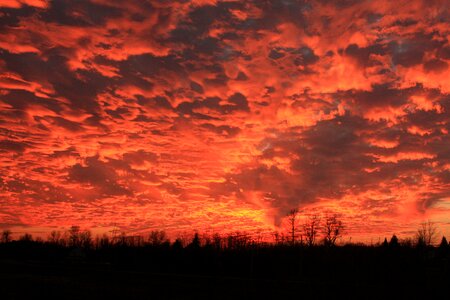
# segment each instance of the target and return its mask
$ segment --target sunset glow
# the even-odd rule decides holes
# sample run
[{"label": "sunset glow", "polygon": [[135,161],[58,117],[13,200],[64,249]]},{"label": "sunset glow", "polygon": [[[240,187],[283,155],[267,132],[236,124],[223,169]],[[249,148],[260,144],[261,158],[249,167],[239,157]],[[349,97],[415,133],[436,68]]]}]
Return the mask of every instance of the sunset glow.
[{"label": "sunset glow", "polygon": [[46,236],[51,230],[64,230],[75,224],[101,234],[116,228],[131,234],[145,234],[152,230],[166,230],[171,236],[198,231],[207,233],[244,231],[270,238],[274,231],[284,232],[285,215],[293,208],[299,208],[301,218],[311,214],[338,213],[345,225],[345,239],[369,241],[394,234],[404,237],[413,235],[419,223],[429,220],[435,222],[442,234],[450,235],[450,2],[446,0],[353,1],[349,0],[216,1],[22,0],[0,0],[0,228]]}]

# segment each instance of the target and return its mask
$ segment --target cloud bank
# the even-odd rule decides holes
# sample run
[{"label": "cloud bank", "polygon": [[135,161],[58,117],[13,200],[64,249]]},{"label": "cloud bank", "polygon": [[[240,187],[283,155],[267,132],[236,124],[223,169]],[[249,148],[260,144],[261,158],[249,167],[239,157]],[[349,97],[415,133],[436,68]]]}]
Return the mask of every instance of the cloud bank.
[{"label": "cloud bank", "polygon": [[450,201],[450,80],[450,15],[447,1],[354,1],[350,0],[282,1],[111,1],[102,0],[58,1],[0,1],[0,225],[48,230],[76,224],[105,231],[117,226],[129,232],[143,232],[155,228],[176,232],[195,228],[206,231],[243,230],[267,232],[279,226],[285,213],[295,206],[304,211],[335,211],[343,214],[353,236],[367,232],[376,235],[409,232],[422,220],[433,219],[448,232]]}]

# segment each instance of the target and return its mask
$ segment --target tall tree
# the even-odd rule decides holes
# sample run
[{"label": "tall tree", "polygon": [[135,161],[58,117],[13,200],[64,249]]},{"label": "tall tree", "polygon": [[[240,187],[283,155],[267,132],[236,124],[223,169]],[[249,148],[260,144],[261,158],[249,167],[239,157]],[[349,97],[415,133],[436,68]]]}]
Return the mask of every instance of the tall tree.
[{"label": "tall tree", "polygon": [[289,225],[291,240],[292,245],[294,245],[296,243],[297,235],[297,219],[299,212],[299,211],[296,207],[295,209],[291,209],[287,215]]},{"label": "tall tree", "polygon": [[389,246],[392,248],[395,248],[399,246],[399,241],[396,235],[394,234],[391,238],[389,242]]}]

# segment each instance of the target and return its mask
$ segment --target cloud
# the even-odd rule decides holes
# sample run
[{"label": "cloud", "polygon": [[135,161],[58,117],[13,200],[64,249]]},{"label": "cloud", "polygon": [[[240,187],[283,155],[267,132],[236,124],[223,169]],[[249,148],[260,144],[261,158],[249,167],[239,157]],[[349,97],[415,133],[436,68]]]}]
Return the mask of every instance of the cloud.
[{"label": "cloud", "polygon": [[408,231],[423,219],[441,218],[448,211],[449,193],[449,82],[450,45],[448,33],[449,10],[439,1],[224,1],[109,1],[104,0],[60,1],[0,1],[0,163],[1,225],[37,227],[96,226],[106,232],[114,222],[123,229],[138,232],[159,228],[175,233],[190,229],[225,231],[244,230],[270,232],[277,228],[287,211],[297,206],[306,211],[335,211],[345,216],[354,236],[364,238],[361,233],[383,235],[388,230]]},{"label": "cloud", "polygon": [[0,143],[0,149],[9,152],[14,152],[20,154],[24,152],[27,147],[28,149],[28,145],[25,143],[9,140],[1,140]]}]

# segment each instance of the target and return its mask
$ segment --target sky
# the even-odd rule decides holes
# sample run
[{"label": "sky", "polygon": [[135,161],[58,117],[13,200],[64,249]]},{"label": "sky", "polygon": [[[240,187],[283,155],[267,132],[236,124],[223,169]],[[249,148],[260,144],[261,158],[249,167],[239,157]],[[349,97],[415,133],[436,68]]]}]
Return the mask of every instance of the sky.
[{"label": "sky", "polygon": [[396,234],[400,237],[412,236],[420,222],[431,220],[437,224],[441,234],[450,235],[450,22],[450,0],[360,0],[282,0],[226,1],[204,0],[154,1],[132,0],[0,0],[0,229],[42,234],[76,225],[101,233],[117,228],[129,234],[143,234],[152,230],[165,230],[173,235],[188,232],[222,233],[244,231],[266,236],[284,230],[286,214],[293,208],[299,208],[301,220],[312,214],[337,214],[344,221],[346,238],[365,241]]}]

